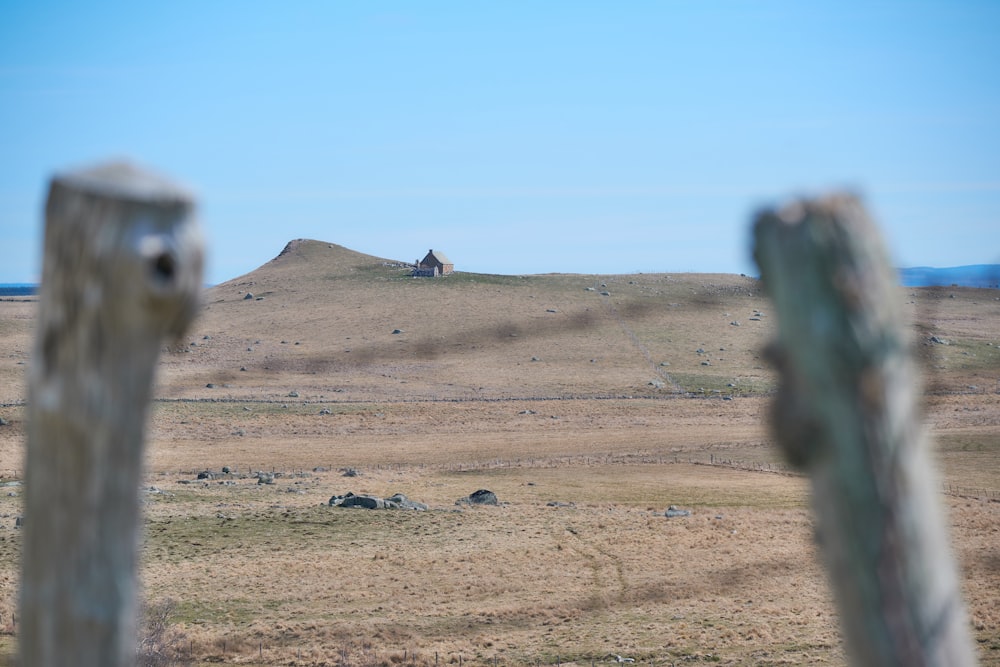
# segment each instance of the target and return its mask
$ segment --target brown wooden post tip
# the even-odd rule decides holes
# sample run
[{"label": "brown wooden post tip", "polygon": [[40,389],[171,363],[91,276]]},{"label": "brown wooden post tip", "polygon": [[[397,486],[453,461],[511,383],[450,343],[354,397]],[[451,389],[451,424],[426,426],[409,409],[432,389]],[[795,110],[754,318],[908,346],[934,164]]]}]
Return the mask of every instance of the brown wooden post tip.
[{"label": "brown wooden post tip", "polygon": [[779,370],[781,385],[771,417],[775,436],[790,461],[810,473],[819,540],[837,600],[849,658],[854,665],[970,665],[976,663],[972,643],[918,405],[920,389],[897,280],[877,230],[856,196],[837,195],[819,199],[794,202],[782,208],[760,212],[754,224],[755,257],[777,313],[779,334],[769,351]]},{"label": "brown wooden post tip", "polygon": [[66,666],[113,667],[135,664],[135,572],[144,432],[156,361],[164,340],[179,337],[195,317],[201,291],[203,248],[192,196],[166,179],[124,162],[54,176],[48,193],[38,324],[29,375],[25,518],[21,591],[20,664],[36,667]]}]

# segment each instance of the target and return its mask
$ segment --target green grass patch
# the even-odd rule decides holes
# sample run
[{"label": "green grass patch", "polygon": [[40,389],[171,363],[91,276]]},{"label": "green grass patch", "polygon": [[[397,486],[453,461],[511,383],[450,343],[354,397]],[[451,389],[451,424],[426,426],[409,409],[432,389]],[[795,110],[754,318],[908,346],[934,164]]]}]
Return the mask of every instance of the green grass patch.
[{"label": "green grass patch", "polygon": [[672,372],[669,367],[665,369],[669,375],[685,392],[705,394],[732,395],[761,395],[770,393],[778,386],[774,380],[761,378],[734,378],[730,376],[720,374]]}]

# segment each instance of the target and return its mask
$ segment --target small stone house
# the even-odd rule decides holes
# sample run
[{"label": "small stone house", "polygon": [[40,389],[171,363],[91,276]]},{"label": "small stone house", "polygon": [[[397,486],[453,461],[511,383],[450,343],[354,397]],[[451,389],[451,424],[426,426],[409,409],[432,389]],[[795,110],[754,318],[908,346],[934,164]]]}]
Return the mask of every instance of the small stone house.
[{"label": "small stone house", "polygon": [[454,265],[442,252],[431,249],[423,259],[417,262],[413,276],[430,276],[447,275],[454,272]]}]

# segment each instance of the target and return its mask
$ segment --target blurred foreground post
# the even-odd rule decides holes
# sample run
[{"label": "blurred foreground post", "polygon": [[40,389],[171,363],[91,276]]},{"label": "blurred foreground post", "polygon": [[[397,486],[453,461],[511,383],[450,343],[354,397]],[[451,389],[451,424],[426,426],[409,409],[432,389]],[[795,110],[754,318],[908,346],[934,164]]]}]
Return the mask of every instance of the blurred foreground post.
[{"label": "blurred foreground post", "polygon": [[116,667],[134,664],[136,609],[134,588],[144,431],[155,366],[164,339],[180,337],[196,313],[201,286],[202,244],[190,196],[171,183],[127,164],[112,164],[54,177],[47,201],[43,269],[35,346],[29,374],[25,518],[21,592],[20,664],[33,667]]},{"label": "blurred foreground post", "polygon": [[846,195],[793,203],[779,210],[761,212],[755,222],[755,256],[778,316],[779,338],[770,350],[782,383],[772,414],[774,433],[788,458],[811,475],[818,539],[831,577],[851,664],[868,666],[971,665],[975,662],[967,621],[918,407],[920,389],[896,278],[876,229],[858,199]]}]

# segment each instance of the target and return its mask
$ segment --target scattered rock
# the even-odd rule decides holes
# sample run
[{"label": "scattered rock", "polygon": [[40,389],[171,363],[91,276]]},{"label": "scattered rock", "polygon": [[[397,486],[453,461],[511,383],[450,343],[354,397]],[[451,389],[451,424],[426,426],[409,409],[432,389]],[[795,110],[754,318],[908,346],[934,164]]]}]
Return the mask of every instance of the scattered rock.
[{"label": "scattered rock", "polygon": [[455,504],[486,505],[498,505],[499,503],[496,495],[491,491],[484,489],[479,489],[468,496],[460,499]]},{"label": "scattered rock", "polygon": [[248,292],[247,292],[243,300],[252,300],[254,299],[254,295],[252,293]]},{"label": "scattered rock", "polygon": [[275,476],[273,473],[261,472],[257,472],[258,485],[273,485],[275,482]]},{"label": "scattered rock", "polygon": [[5,426],[9,424],[9,422],[5,419],[2,417],[0,417],[0,426]]},{"label": "scattered rock", "polygon": [[352,508],[354,507],[366,509],[385,509],[385,503],[384,499],[366,495],[356,495],[350,492],[344,496],[333,496],[328,503],[331,507],[335,506],[337,507]]},{"label": "scattered rock", "polygon": [[211,389],[215,388],[215,387],[214,383],[207,383],[205,387]]},{"label": "scattered rock", "polygon": [[429,509],[426,504],[408,499],[404,494],[398,493],[384,499],[379,497],[365,494],[356,494],[350,492],[344,495],[335,495],[330,498],[327,505],[334,507],[370,509],[404,509],[422,511]]},{"label": "scattered rock", "polygon": [[347,468],[342,468],[341,471],[343,477],[356,477],[360,474],[355,468],[349,467]]},{"label": "scattered rock", "polygon": [[289,397],[291,397],[295,398],[299,397],[299,393],[296,391],[290,391],[287,395]]},{"label": "scattered rock", "polygon": [[333,413],[328,408],[324,408],[320,410],[318,414],[323,415],[329,415]]},{"label": "scattered rock", "polygon": [[556,313],[558,312],[557,309],[547,309],[546,312],[549,313]]},{"label": "scattered rock", "polygon": [[210,480],[214,479],[215,475],[211,471],[202,471],[197,474],[197,480]]},{"label": "scattered rock", "polygon": [[426,504],[408,499],[403,493],[397,493],[384,499],[385,504],[387,509],[406,509],[418,511],[424,511],[429,508]]},{"label": "scattered rock", "polygon": [[392,334],[402,334],[403,332],[403,330],[399,329],[394,329],[392,332]]},{"label": "scattered rock", "polygon": [[691,512],[688,510],[683,510],[674,505],[669,506],[664,515],[664,516],[668,518],[683,517],[690,516]]},{"label": "scattered rock", "polygon": [[935,335],[931,335],[928,340],[932,343],[944,345],[950,344],[946,340],[942,339]]}]

